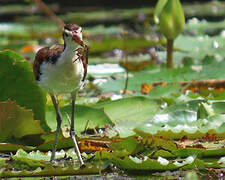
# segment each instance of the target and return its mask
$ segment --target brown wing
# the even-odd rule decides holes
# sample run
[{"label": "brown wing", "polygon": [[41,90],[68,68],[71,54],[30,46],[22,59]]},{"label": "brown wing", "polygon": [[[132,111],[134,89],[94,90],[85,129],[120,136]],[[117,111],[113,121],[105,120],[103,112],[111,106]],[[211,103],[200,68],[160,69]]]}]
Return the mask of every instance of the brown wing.
[{"label": "brown wing", "polygon": [[52,63],[50,64],[55,64],[57,62],[58,58],[63,51],[64,49],[64,45],[54,45],[50,47],[45,47],[39,50],[36,55],[35,58],[33,66],[33,69],[35,77],[35,78],[38,82],[40,79],[41,72],[40,71],[40,67],[43,62]]},{"label": "brown wing", "polygon": [[82,81],[84,81],[87,74],[87,70],[88,60],[88,55],[89,47],[86,45],[85,44],[84,50],[84,54],[82,58],[82,61],[84,69],[84,75]]}]

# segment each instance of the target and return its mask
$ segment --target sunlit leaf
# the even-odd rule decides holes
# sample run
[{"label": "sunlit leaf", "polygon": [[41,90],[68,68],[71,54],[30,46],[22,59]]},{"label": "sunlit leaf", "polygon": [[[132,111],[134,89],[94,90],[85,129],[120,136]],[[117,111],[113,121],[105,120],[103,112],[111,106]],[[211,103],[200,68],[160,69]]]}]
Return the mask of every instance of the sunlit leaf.
[{"label": "sunlit leaf", "polygon": [[214,108],[213,110],[212,105],[202,102],[203,103],[199,103],[198,105],[197,116],[198,119],[203,119],[209,117],[207,116],[211,116],[215,115]]},{"label": "sunlit leaf", "polygon": [[117,151],[125,150],[130,154],[134,154],[139,152],[143,150],[144,149],[144,145],[140,143],[138,143],[138,141],[133,137],[129,137],[120,142],[115,143],[111,143],[109,146],[112,150]]},{"label": "sunlit leaf", "polygon": [[[113,123],[106,114],[105,114],[103,109],[98,109],[86,106],[80,105],[76,105],[75,108],[75,129],[77,133],[83,132],[85,130],[85,126],[87,129],[99,128],[103,128],[106,124],[112,125]],[[49,126],[53,130],[57,129],[56,128],[57,123],[56,122],[56,117],[54,108],[51,106],[47,106],[46,109],[46,119]],[[63,118],[63,122],[69,129],[69,126],[67,116],[71,117],[72,107],[73,106],[70,105],[60,108],[62,113]]]},{"label": "sunlit leaf", "polygon": [[196,157],[190,156],[184,159],[179,159],[171,161],[164,158],[159,157],[158,159],[151,159],[147,157],[144,157],[144,159],[140,159],[136,157],[132,157],[131,156],[127,157],[123,158],[125,159],[116,158],[116,157],[112,159],[113,163],[120,168],[129,172],[136,173],[140,172],[140,171],[144,172],[145,171],[156,171],[182,169],[191,169],[194,167],[202,168],[211,167],[218,167],[220,166],[216,163],[208,163],[195,158]]},{"label": "sunlit leaf", "polygon": [[49,129],[45,122],[45,96],[44,94],[35,82],[32,70],[30,65],[27,61],[23,61],[21,57],[15,53],[11,51],[0,51],[0,80],[1,84],[0,95],[0,101],[5,101],[9,99],[16,101],[17,104],[27,109],[31,109],[34,113],[34,120],[40,120],[42,126],[45,130],[49,130]]},{"label": "sunlit leaf", "polygon": [[225,136],[225,116],[223,115],[217,115],[211,116],[205,119],[198,119],[197,121],[197,115],[195,112],[187,111],[174,111],[176,112],[165,114],[158,114],[153,117],[150,121],[146,121],[146,123],[134,129],[138,134],[145,137],[151,135],[156,135],[160,136],[169,137],[173,139],[180,139],[185,136],[191,139],[194,139],[203,137],[207,134],[205,133],[212,134],[216,134],[218,138],[224,138]]},{"label": "sunlit leaf", "polygon": [[114,130],[115,136],[118,132],[121,137],[127,137],[133,135],[134,135],[133,128],[135,127],[142,122],[146,120],[151,118],[159,109],[159,107],[158,102],[145,97],[132,97],[128,98],[125,98],[113,101],[107,101],[98,103],[93,107],[100,108],[104,108],[104,111],[107,115],[112,121],[115,125]]},{"label": "sunlit leaf", "polygon": [[213,101],[212,103],[212,107],[215,112],[216,113],[221,114],[225,114],[225,101]]},{"label": "sunlit leaf", "polygon": [[0,142],[4,142],[8,139],[12,138],[13,136],[17,138],[20,138],[27,135],[37,134],[37,135],[42,133],[44,132],[42,128],[40,126],[40,122],[33,119],[33,112],[24,108],[21,107],[14,102],[12,101],[8,101],[4,102],[0,102],[0,125],[1,123],[0,130]]}]

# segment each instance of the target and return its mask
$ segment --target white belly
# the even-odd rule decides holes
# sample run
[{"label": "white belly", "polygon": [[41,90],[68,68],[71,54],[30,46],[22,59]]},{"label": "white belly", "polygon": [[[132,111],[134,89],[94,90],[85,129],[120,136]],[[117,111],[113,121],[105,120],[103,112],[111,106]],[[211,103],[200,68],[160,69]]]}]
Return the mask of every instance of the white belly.
[{"label": "white belly", "polygon": [[59,59],[56,63],[56,64],[47,63],[43,63],[40,68],[41,75],[40,77],[39,86],[50,93],[70,93],[76,91],[74,90],[79,90],[83,83],[82,80],[84,72],[82,61],[78,60],[77,59],[74,63],[74,59],[76,59],[76,55],[75,57],[69,57],[65,59],[61,60]]}]

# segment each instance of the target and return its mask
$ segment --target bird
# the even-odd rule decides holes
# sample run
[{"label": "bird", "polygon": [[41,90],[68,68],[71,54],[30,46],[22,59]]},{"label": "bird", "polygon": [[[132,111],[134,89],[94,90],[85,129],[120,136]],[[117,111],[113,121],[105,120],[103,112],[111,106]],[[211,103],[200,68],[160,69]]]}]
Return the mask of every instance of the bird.
[{"label": "bird", "polygon": [[55,138],[54,143],[52,148],[52,152],[50,160],[51,162],[55,160],[55,155],[57,147],[59,133],[61,128],[62,116],[60,111],[59,104],[55,96],[57,94],[71,94],[72,102],[72,111],[70,129],[70,135],[72,139],[74,145],[74,149],[78,157],[81,166],[84,166],[84,162],[81,156],[81,154],[76,140],[76,136],[74,128],[75,110],[75,103],[77,94],[79,90],[84,84],[87,73],[88,57],[88,46],[84,42],[82,36],[82,27],[76,24],[67,24],[63,28],[62,35],[65,44],[57,44],[50,46],[42,48],[36,53],[33,65],[33,68],[35,79],[38,84],[44,91],[48,92],[50,96],[55,109],[57,125]]}]

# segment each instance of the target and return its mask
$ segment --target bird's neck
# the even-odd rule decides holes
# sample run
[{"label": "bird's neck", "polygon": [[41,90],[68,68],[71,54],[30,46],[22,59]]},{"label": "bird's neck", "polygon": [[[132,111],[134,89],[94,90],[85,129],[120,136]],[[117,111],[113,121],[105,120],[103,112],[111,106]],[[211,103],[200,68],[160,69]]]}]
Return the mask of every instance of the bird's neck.
[{"label": "bird's neck", "polygon": [[75,50],[79,47],[77,46],[80,46],[75,43],[74,42],[70,43],[64,43],[64,49],[61,56],[64,57],[61,59],[65,59],[63,60],[68,61],[69,58],[72,62],[72,60],[76,53],[75,54]]},{"label": "bird's neck", "polygon": [[78,48],[79,45],[73,41],[67,41],[69,42],[65,41],[64,44],[64,51],[69,51],[73,52],[74,50]]}]

